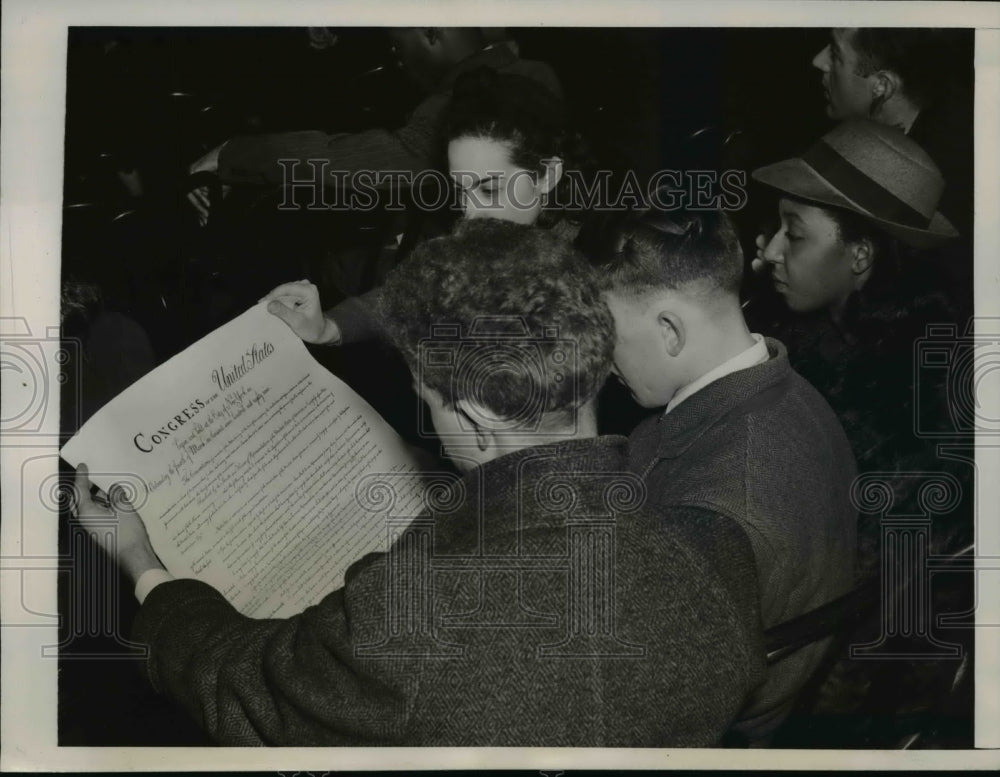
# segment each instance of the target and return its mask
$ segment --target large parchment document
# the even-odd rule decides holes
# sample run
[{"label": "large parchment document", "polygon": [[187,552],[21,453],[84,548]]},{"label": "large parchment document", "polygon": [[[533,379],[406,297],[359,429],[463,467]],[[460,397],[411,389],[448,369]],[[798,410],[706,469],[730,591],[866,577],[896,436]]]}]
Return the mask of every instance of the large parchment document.
[{"label": "large parchment document", "polygon": [[383,473],[394,483],[394,515],[418,515],[423,499],[417,462],[399,436],[360,396],[316,362],[290,329],[260,303],[139,380],[93,416],[62,449],[61,456],[73,466],[86,462],[93,482],[106,491],[116,482],[133,483],[134,502],[160,559],[173,576],[198,578],[218,589],[241,612],[252,617],[286,617],[301,611],[341,585],[347,567],[368,552],[387,549],[386,515],[360,505],[358,484],[376,482]]}]

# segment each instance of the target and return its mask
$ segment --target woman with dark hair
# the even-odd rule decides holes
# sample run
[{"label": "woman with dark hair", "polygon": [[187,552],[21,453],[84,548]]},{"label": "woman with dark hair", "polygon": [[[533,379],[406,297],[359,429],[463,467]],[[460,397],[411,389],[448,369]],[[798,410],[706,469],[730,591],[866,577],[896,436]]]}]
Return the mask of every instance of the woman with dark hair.
[{"label": "woman with dark hair", "polygon": [[467,218],[490,217],[555,229],[559,235],[570,239],[576,236],[580,211],[574,208],[571,186],[582,181],[584,154],[580,137],[569,131],[565,104],[538,83],[521,77],[482,69],[465,74],[456,85],[444,126],[449,171],[462,196],[463,211]]},{"label": "woman with dark hair", "polygon": [[[894,493],[894,513],[914,505],[920,480],[902,473],[931,473],[955,469],[954,463],[938,459],[935,442],[917,434],[917,429],[945,429],[948,422],[947,385],[915,369],[916,344],[931,324],[957,324],[958,318],[933,249],[958,234],[936,208],[945,183],[925,151],[897,130],[868,121],[848,121],[835,128],[803,155],[755,170],[753,178],[778,191],[779,229],[768,239],[759,236],[755,270],[769,270],[775,292],[783,299],[786,308],[771,325],[756,324],[785,342],[793,367],[823,393],[838,415],[853,446],[861,474],[879,471]],[[860,526],[862,572],[872,572],[878,561],[879,522],[864,520]],[[949,532],[937,534],[934,545],[954,544]],[[919,405],[915,379],[920,378]]]},{"label": "woman with dark hair", "polygon": [[[563,103],[553,92],[532,78],[482,69],[467,71],[457,79],[440,127],[441,157],[446,154],[466,220],[485,217],[550,227],[554,234],[569,241],[575,237],[576,224],[551,202],[558,185],[567,177],[569,140]],[[361,393],[396,428],[414,442],[422,442],[412,411],[418,405],[410,392],[409,371],[393,351],[370,342],[380,336],[380,285],[360,296],[350,297],[324,313],[318,288],[307,280],[280,285],[267,296],[269,310],[287,323],[306,343],[355,346],[327,354],[328,366]],[[400,262],[417,243],[434,235],[434,220],[417,211],[414,226],[398,238],[398,247],[387,261],[379,261],[383,274]]]},{"label": "woman with dark hair", "polygon": [[[452,99],[442,122],[442,145],[446,150],[450,173],[459,191],[464,218],[487,217],[554,228],[569,241],[575,237],[577,225],[570,219],[560,218],[567,212],[558,205],[564,201],[555,196],[560,182],[575,177],[575,172],[567,177],[569,147],[579,143],[567,130],[565,109],[560,99],[546,87],[529,78],[482,68],[464,74],[455,82]],[[341,345],[373,338],[379,333],[375,313],[380,289],[376,288],[361,297],[351,297],[324,313],[320,307],[317,288],[306,280],[281,285],[268,295],[270,311],[284,320],[307,343]],[[402,236],[401,250],[396,252],[395,263],[401,261],[413,242]]]}]

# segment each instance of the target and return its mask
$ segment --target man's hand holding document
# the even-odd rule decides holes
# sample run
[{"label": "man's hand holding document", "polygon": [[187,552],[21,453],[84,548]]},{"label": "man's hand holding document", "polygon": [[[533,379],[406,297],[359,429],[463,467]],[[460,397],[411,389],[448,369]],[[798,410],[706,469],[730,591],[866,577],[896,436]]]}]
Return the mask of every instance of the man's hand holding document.
[{"label": "man's hand holding document", "polygon": [[217,588],[241,613],[254,617],[286,617],[301,611],[341,585],[346,568],[368,552],[387,549],[386,514],[366,508],[362,492],[380,473],[392,479],[395,495],[391,509],[394,516],[417,515],[422,508],[422,486],[417,463],[405,443],[360,396],[316,362],[298,337],[261,303],[212,333],[131,386],[91,418],[62,449],[62,457],[72,465],[88,464],[90,481],[106,491],[123,478],[137,485],[126,496],[141,516],[156,554],[172,576],[197,578]]}]

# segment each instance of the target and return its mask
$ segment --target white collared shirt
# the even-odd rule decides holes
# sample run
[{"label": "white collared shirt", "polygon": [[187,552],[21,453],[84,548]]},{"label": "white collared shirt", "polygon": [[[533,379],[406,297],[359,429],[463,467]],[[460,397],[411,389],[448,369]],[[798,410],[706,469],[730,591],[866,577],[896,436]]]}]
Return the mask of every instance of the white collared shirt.
[{"label": "white collared shirt", "polygon": [[732,373],[764,363],[769,359],[769,353],[765,340],[760,334],[752,333],[754,344],[716,367],[677,391],[665,408],[664,414],[670,413],[675,407],[686,399],[710,384]]}]

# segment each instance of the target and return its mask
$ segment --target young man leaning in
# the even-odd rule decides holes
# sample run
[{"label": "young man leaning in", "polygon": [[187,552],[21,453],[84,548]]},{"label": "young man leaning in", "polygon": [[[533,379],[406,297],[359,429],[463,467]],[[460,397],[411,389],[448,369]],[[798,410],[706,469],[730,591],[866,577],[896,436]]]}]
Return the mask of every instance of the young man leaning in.
[{"label": "young man leaning in", "polygon": [[[721,211],[663,211],[652,209],[626,217],[608,238],[605,254],[597,259],[617,332],[613,369],[642,407],[663,409],[641,423],[630,436],[629,468],[645,480],[650,504],[673,516],[692,506],[728,522],[734,520],[748,533],[756,555],[764,627],[771,627],[832,600],[851,587],[856,551],[856,514],[849,497],[856,466],[844,432],[823,397],[791,368],[783,344],[748,332],[738,296],[744,263],[735,228]],[[767,681],[741,713],[736,729],[754,743],[763,744],[787,714],[799,689],[822,658],[823,643],[806,648],[770,668]]]},{"label": "young man leaning in", "polygon": [[[194,580],[169,580],[151,589],[137,616],[135,635],[151,649],[147,666],[153,684],[187,709],[218,741],[229,744],[338,745],[707,746],[717,742],[764,673],[754,559],[744,531],[697,506],[681,506],[671,518],[644,510],[642,482],[626,471],[624,438],[596,437],[594,399],[611,368],[614,326],[590,267],[566,242],[531,227],[477,219],[450,236],[424,243],[392,276],[385,294],[386,329],[405,356],[441,441],[463,476],[384,553],[370,554],[351,566],[344,586],[294,618],[256,621],[239,615],[215,589]],[[136,513],[119,503],[119,562],[133,578],[158,565]],[[286,288],[284,316],[323,315],[307,284]],[[81,520],[101,514],[80,474]]]}]

